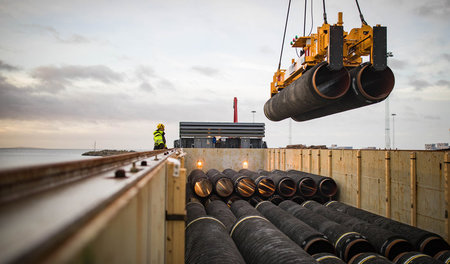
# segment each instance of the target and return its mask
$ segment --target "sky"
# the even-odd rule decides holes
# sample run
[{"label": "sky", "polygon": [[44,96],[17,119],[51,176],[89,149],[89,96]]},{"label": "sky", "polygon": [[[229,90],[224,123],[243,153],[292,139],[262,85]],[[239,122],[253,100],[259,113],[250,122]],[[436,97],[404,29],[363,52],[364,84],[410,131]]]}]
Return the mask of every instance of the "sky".
[{"label": "sky", "polygon": [[[305,122],[288,121],[272,122],[264,116],[263,105],[269,98],[270,83],[278,65],[288,0],[234,0],[220,1],[192,0],[140,1],[83,0],[73,1],[47,0],[0,0],[0,147],[30,147],[91,149],[96,142],[96,148],[148,150],[153,148],[152,134],[158,123],[164,123],[169,148],[179,136],[179,121],[200,121],[233,122],[233,98],[238,97],[239,122],[253,122],[253,110],[255,122],[265,122],[267,147],[283,147],[290,144],[351,146],[355,148],[385,147],[385,102]],[[447,71],[450,65],[450,35],[446,33],[450,25],[450,0],[380,0],[376,1],[358,0],[365,19],[372,26],[380,24],[388,27],[388,50],[395,55],[387,60],[396,77],[395,87],[389,98],[390,113],[396,113],[395,121],[390,117],[391,147],[402,149],[423,149],[426,143],[450,142],[450,76]],[[288,45],[290,38],[303,33],[304,1],[292,0],[282,63],[282,68],[287,68],[292,58],[297,58],[295,50]],[[327,0],[326,7],[328,23],[336,23],[338,11],[344,12],[344,31],[361,26],[355,2],[351,0]],[[314,32],[322,23],[322,1],[309,0],[306,28]]]}]

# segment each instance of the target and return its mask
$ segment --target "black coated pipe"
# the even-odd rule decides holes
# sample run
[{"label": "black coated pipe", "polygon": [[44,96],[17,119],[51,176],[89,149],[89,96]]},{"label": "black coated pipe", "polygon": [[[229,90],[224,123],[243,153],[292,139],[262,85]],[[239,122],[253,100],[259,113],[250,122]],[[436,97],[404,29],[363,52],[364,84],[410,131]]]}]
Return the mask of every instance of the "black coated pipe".
[{"label": "black coated pipe", "polygon": [[450,250],[444,250],[446,251],[442,251],[438,253],[434,256],[434,259],[436,259],[443,262],[443,263],[448,264],[450,263]]},{"label": "black coated pipe", "polygon": [[345,264],[345,262],[343,261],[338,257],[330,253],[318,253],[313,255],[312,255],[318,263],[323,264]]},{"label": "black coated pipe", "polygon": [[236,221],[236,217],[235,216],[231,211],[230,209],[223,201],[219,200],[215,200],[211,202],[206,206],[206,210],[207,214],[216,218],[222,222],[225,226],[228,233],[230,232],[232,228]]},{"label": "black coated pipe", "polygon": [[295,182],[292,178],[288,177],[286,172],[281,171],[277,170],[272,172],[270,172],[263,170],[258,170],[258,173],[262,174],[269,177],[274,181],[276,188],[277,193],[283,197],[288,198],[294,196],[297,190],[297,187]]},{"label": "black coated pipe", "polygon": [[348,263],[349,264],[392,264],[392,262],[388,260],[388,259],[378,254],[374,253],[362,253],[353,257]]},{"label": "black coated pipe", "polygon": [[330,201],[324,205],[333,209],[361,219],[365,221],[379,226],[390,231],[403,236],[414,246],[415,250],[420,251],[431,256],[435,255],[439,252],[445,250],[450,250],[450,246],[443,238],[436,234],[425,230],[402,223],[367,211],[336,201]]},{"label": "black coated pipe", "polygon": [[351,87],[341,99],[332,104],[292,117],[296,121],[304,121],[329,115],[381,102],[387,98],[393,89],[395,81],[394,75],[391,69],[387,66],[384,70],[378,71],[375,70],[370,63],[364,63],[357,67],[350,70],[351,80]]},{"label": "black coated pipe", "polygon": [[206,174],[209,179],[212,183],[213,184],[215,193],[221,197],[226,197],[230,196],[233,192],[234,187],[233,186],[233,182],[225,175],[219,171],[215,169],[209,169]]},{"label": "black coated pipe", "polygon": [[332,209],[322,205],[314,201],[310,200],[303,203],[303,206],[329,219],[345,226],[365,236],[370,243],[374,246],[380,254],[392,260],[398,255],[402,253],[412,251],[413,247],[404,237],[373,224],[368,223],[360,219]]},{"label": "black coated pipe", "polygon": [[328,69],[327,62],[322,62],[307,70],[303,75],[266,102],[264,106],[264,112],[267,118],[272,121],[279,121],[289,117],[294,117],[332,103],[344,96],[349,89],[350,85],[350,75],[344,67],[337,71],[332,71]]},{"label": "black coated pipe", "polygon": [[280,230],[311,255],[324,252],[335,253],[334,246],[327,240],[325,235],[319,232],[294,216],[270,202],[268,201],[263,201],[258,203],[255,208],[265,217]]},{"label": "black coated pipe", "polygon": [[289,263],[308,264],[317,262],[299,246],[279,230],[265,218],[253,207],[247,201],[241,200],[235,202],[231,205],[231,209],[238,219],[230,234],[240,251],[246,262],[258,264],[271,263]]},{"label": "black coated pipe", "polygon": [[212,191],[213,187],[211,182],[203,171],[198,169],[194,169],[189,175],[187,180],[195,194],[200,197],[205,197],[209,196]]},{"label": "black coated pipe", "polygon": [[228,207],[231,207],[231,204],[236,201],[241,200],[242,200],[242,197],[239,196],[235,194],[232,194],[231,196],[227,198],[226,203]]},{"label": "black coated pipe", "polygon": [[270,197],[267,200],[271,202],[276,205],[278,205],[285,200],[284,198],[278,195],[274,195]]},{"label": "black coated pipe", "polygon": [[301,171],[295,170],[289,170],[288,173],[291,174],[296,174],[300,176],[307,176],[313,179],[317,186],[318,190],[320,194],[326,197],[330,197],[334,196],[337,192],[337,185],[335,181],[331,178],[330,177],[322,176],[310,173],[306,173]]},{"label": "black coated pipe", "polygon": [[187,217],[188,219],[185,231],[186,236],[185,239],[185,263],[193,264],[208,263],[239,263],[246,264],[235,244],[224,227],[223,223],[211,216],[207,216],[204,207],[198,203],[189,203],[186,205]]},{"label": "black coated pipe", "polygon": [[242,169],[238,172],[248,176],[254,180],[257,188],[256,190],[258,194],[262,197],[267,197],[265,198],[272,196],[275,192],[275,185],[272,179],[264,175],[260,175],[259,173],[249,170],[246,169]]},{"label": "black coated pipe", "polygon": [[233,181],[235,190],[236,193],[245,198],[247,198],[251,196],[255,193],[256,187],[254,180],[247,176],[243,174],[237,172],[231,169],[224,169],[223,174],[230,178]]},{"label": "black coated pipe", "polygon": [[400,255],[395,259],[393,260],[394,264],[442,264],[442,262],[432,258],[431,256],[418,252],[407,252]]},{"label": "black coated pipe", "polygon": [[330,241],[334,244],[338,256],[345,261],[347,261],[355,255],[365,252],[374,252],[375,250],[371,244],[360,234],[353,231],[349,228],[332,221],[327,218],[291,201],[287,200],[280,203],[279,207],[285,210],[323,234],[327,236]]},{"label": "black coated pipe", "polygon": [[303,204],[301,203],[305,202],[305,198],[304,198],[301,196],[296,195],[296,196],[291,197],[290,200],[293,201],[298,204]]},{"label": "black coated pipe", "polygon": [[317,185],[315,181],[310,177],[309,177],[307,173],[304,173],[300,171],[288,171],[287,174],[290,177],[296,182],[297,186],[297,193],[302,196],[305,197],[310,197],[314,196],[317,192]]}]

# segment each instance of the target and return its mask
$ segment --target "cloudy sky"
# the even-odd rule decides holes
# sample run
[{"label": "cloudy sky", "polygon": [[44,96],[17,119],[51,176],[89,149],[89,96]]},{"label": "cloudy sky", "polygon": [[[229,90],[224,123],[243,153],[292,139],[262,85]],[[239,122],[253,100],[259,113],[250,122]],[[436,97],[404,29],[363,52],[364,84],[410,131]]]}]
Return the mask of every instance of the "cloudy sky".
[{"label": "cloudy sky", "polygon": [[[277,66],[288,0],[237,0],[217,1],[195,0],[71,1],[49,0],[0,0],[0,147],[92,148],[95,141],[98,148],[149,149],[153,146],[152,134],[157,123],[165,123],[169,146],[173,146],[173,140],[178,138],[179,121],[233,121],[233,96],[239,97],[239,122],[252,122],[252,110],[256,110],[255,121],[266,123],[266,140],[269,147],[280,147],[289,144],[289,121],[271,122],[263,114],[263,106],[269,97],[269,86]],[[375,1],[359,0],[366,21],[371,25],[381,24],[388,27],[388,48],[395,56],[388,61],[396,77],[396,85],[390,97],[390,110],[397,115],[395,119],[395,147],[403,149],[423,149],[425,143],[450,142],[450,77],[447,71],[450,65],[450,35],[446,33],[450,25],[450,0],[381,0]],[[305,122],[292,122],[292,144],[318,144],[363,147],[373,146],[381,148],[385,147],[385,103],[375,105]],[[328,21],[335,24],[338,11],[344,11],[344,26],[346,31],[361,24],[354,0],[327,0]],[[288,39],[303,32],[303,1],[293,0],[287,35]],[[307,28],[313,27],[313,33],[322,23],[322,1],[313,1],[313,20],[308,10]],[[291,59],[296,57],[295,50],[286,45],[282,66],[287,67]]]}]

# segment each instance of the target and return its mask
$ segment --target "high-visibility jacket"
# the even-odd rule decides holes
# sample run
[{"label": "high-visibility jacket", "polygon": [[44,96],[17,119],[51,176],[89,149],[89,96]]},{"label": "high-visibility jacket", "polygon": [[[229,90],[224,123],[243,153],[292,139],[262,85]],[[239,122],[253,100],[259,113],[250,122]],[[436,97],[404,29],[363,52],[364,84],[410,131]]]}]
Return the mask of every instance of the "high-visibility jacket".
[{"label": "high-visibility jacket", "polygon": [[157,130],[153,132],[154,138],[154,145],[157,146],[161,145],[162,144],[165,146],[163,147],[168,147],[166,146],[165,133],[163,131]]}]

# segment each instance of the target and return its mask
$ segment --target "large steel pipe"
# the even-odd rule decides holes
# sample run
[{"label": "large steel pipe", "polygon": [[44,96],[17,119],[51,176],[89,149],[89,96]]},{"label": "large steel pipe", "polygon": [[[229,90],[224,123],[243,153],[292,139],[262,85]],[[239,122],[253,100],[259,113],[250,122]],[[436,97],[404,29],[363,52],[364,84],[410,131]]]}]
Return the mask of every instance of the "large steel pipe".
[{"label": "large steel pipe", "polygon": [[325,235],[319,232],[289,213],[268,201],[262,201],[255,206],[256,209],[274,225],[285,234],[311,255],[324,252],[333,253],[335,252],[334,246],[326,239]]},{"label": "large steel pipe", "polygon": [[230,209],[223,201],[219,200],[215,200],[210,202],[207,204],[206,209],[207,214],[216,218],[222,222],[225,226],[227,231],[230,232],[232,228],[236,221],[236,217],[235,216],[231,211]]},{"label": "large steel pipe", "polygon": [[204,207],[199,203],[192,202],[186,205],[187,217],[188,220],[185,231],[186,235],[185,242],[185,263],[199,264],[202,263],[239,263],[246,264],[235,244],[229,235],[224,226],[220,221],[213,217],[207,216]]},{"label": "large steel pipe", "polygon": [[380,254],[392,260],[398,255],[404,252],[408,252],[413,250],[413,247],[404,237],[373,224],[371,224],[360,219],[332,209],[310,200],[303,203],[303,206],[329,219],[345,226],[365,236],[370,243],[374,246]]},{"label": "large steel pipe", "polygon": [[286,172],[281,171],[277,170],[270,172],[261,169],[257,171],[259,172],[258,173],[265,175],[269,177],[274,181],[276,188],[277,193],[283,197],[288,198],[294,196],[297,190],[297,187],[294,180],[286,175]]},{"label": "large steel pipe", "polygon": [[301,171],[288,171],[287,174],[290,177],[296,182],[297,186],[297,193],[302,196],[308,198],[306,197],[311,197],[315,195],[317,191],[317,185],[315,181],[306,173],[298,173]]},{"label": "large steel pipe", "polygon": [[231,204],[231,209],[238,219],[230,234],[238,247],[242,255],[247,263],[263,264],[282,263],[287,263],[308,264],[317,262],[299,246],[285,235],[265,218],[253,207],[247,201],[241,200]]},{"label": "large steel pipe", "polygon": [[197,196],[204,198],[205,197],[209,196],[212,191],[213,187],[211,182],[203,171],[198,169],[194,169],[189,175],[187,180],[191,188]]},{"label": "large steel pipe", "polygon": [[357,108],[380,102],[387,98],[393,89],[395,81],[394,75],[391,69],[388,67],[381,71],[376,71],[371,64],[365,63],[351,70],[350,69],[351,81],[351,87],[341,99],[332,104],[292,117],[296,121],[304,121],[329,115]]},{"label": "large steel pipe", "polygon": [[317,109],[334,102],[344,96],[349,89],[350,85],[350,76],[347,70],[343,68],[337,71],[331,71],[327,66],[327,62],[322,62],[308,70],[299,78],[267,101],[264,106],[264,112],[267,118],[273,121],[279,121],[289,117],[299,116],[304,113]]},{"label": "large steel pipe", "polygon": [[312,255],[318,263],[323,264],[347,264],[343,261],[338,257],[330,253],[318,253],[313,255]]},{"label": "large steel pipe", "polygon": [[345,261],[349,260],[355,255],[366,252],[374,252],[375,250],[371,244],[360,234],[347,227],[330,220],[327,218],[291,201],[287,200],[279,204],[279,207],[285,210],[296,217],[317,230],[327,236],[330,241],[333,242],[338,256]]},{"label": "large steel pipe", "polygon": [[237,172],[231,169],[224,169],[223,174],[230,178],[233,181],[234,185],[235,192],[241,196],[245,198],[247,198],[251,196],[255,193],[256,187],[254,180],[247,176],[243,174]]},{"label": "large steel pipe", "polygon": [[266,176],[250,170],[246,169],[242,169],[238,172],[248,176],[254,180],[257,188],[256,190],[259,196],[267,198],[268,197],[272,196],[275,192],[275,185],[273,181],[273,180]]},{"label": "large steel pipe", "polygon": [[319,192],[322,196],[326,197],[330,197],[334,196],[337,192],[337,185],[335,181],[332,178],[304,172],[296,170],[289,170],[288,173],[292,178],[293,176],[291,175],[297,175],[301,177],[306,176],[310,178],[315,182]]},{"label": "large steel pipe", "polygon": [[443,262],[443,263],[448,264],[450,263],[450,250],[444,250],[446,251],[442,251],[436,254],[434,257],[436,259]]},{"label": "large steel pipe", "polygon": [[394,264],[442,264],[442,262],[438,260],[434,259],[428,255],[418,252],[407,252],[400,255],[394,260]]},{"label": "large steel pipe", "polygon": [[388,259],[378,254],[374,253],[362,253],[353,257],[348,263],[349,264],[392,264],[392,262],[388,260]]},{"label": "large steel pipe", "polygon": [[230,196],[233,192],[234,187],[233,186],[233,182],[225,175],[219,171],[215,169],[209,169],[206,174],[209,179],[212,183],[214,188],[215,193],[221,197],[226,197]]},{"label": "large steel pipe", "polygon": [[431,256],[435,255],[439,252],[445,250],[449,250],[450,248],[449,244],[444,239],[438,235],[419,228],[408,225],[364,210],[336,201],[330,201],[324,205],[338,211],[345,213],[381,227],[403,236],[415,247],[415,249]]}]

